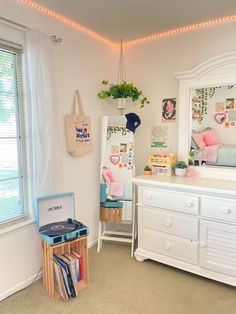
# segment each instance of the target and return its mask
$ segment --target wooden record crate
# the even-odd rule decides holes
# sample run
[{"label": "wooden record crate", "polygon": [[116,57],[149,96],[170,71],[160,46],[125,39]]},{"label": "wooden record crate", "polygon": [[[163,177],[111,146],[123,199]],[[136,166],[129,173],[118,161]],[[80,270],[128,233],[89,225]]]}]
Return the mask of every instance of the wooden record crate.
[{"label": "wooden record crate", "polygon": [[51,298],[56,299],[61,298],[57,290],[56,292],[54,278],[53,255],[69,253],[73,250],[80,254],[82,258],[83,278],[76,286],[77,290],[78,291],[88,286],[89,278],[88,254],[87,236],[81,237],[69,242],[65,242],[60,244],[55,245],[51,245],[42,239],[41,241],[42,251],[42,256],[43,278],[43,284],[44,288]]}]

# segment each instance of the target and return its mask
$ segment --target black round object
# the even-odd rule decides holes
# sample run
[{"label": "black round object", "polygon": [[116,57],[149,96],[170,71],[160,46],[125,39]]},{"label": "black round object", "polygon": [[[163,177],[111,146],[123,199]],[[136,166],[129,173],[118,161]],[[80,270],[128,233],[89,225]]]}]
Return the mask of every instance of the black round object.
[{"label": "black round object", "polygon": [[62,222],[57,222],[48,224],[43,226],[39,229],[39,231],[41,234],[53,237],[54,236],[63,235],[70,232],[74,231],[77,227],[76,223],[69,223],[66,221],[60,221]]}]

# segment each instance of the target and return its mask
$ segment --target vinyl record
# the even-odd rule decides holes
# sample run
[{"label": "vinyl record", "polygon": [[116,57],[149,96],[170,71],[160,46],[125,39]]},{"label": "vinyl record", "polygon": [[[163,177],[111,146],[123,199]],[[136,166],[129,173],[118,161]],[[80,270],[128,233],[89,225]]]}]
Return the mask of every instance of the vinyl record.
[{"label": "vinyl record", "polygon": [[77,225],[74,223],[69,223],[66,221],[60,221],[62,222],[57,222],[48,224],[43,226],[39,229],[39,232],[44,235],[50,236],[51,237],[61,235],[72,232],[77,228]]}]

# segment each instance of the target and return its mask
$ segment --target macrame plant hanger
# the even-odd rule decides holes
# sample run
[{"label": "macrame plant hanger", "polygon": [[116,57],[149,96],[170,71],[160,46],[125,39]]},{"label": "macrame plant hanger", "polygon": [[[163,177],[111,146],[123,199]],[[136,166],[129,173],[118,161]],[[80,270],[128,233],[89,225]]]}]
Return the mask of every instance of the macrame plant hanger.
[{"label": "macrame plant hanger", "polygon": [[[121,38],[120,45],[120,53],[118,69],[117,84],[121,84],[124,82],[126,82],[126,75],[124,59],[123,48],[123,42]],[[123,116],[126,105],[126,98],[118,98],[117,101],[117,107],[120,111],[120,114]]]}]

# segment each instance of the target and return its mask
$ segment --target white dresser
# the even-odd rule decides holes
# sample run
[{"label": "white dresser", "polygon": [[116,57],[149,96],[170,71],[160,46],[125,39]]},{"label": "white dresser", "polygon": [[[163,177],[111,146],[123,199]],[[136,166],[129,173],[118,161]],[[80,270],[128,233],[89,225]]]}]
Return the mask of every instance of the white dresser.
[{"label": "white dresser", "polygon": [[236,287],[236,182],[210,179],[206,178],[187,178],[159,176],[141,176],[134,179],[134,182],[137,187],[138,235],[138,246],[135,252],[136,260],[143,261],[147,258],[200,275],[232,285]]}]

